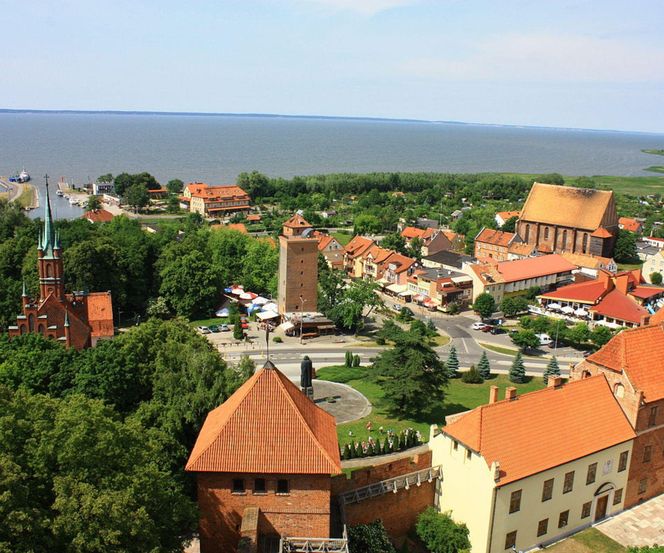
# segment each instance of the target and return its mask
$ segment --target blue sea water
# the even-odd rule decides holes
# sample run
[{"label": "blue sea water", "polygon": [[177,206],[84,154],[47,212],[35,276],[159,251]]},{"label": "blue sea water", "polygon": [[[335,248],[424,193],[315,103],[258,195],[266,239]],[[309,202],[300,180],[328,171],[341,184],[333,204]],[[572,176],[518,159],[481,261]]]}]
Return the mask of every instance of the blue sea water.
[{"label": "blue sea water", "polygon": [[[272,176],[290,176],[337,172],[403,171],[470,172],[500,171],[537,173],[554,172],[571,175],[647,175],[642,169],[658,161],[640,149],[664,147],[664,135],[639,133],[383,120],[254,116],[145,114],[2,112],[0,116],[0,175],[8,175],[25,167],[39,186],[43,186],[42,174],[47,173],[56,181],[61,177],[80,185],[105,173],[149,171],[162,182],[178,177],[186,182],[197,180],[217,184],[233,182],[241,171],[257,170]],[[60,202],[64,217],[67,206]]]}]

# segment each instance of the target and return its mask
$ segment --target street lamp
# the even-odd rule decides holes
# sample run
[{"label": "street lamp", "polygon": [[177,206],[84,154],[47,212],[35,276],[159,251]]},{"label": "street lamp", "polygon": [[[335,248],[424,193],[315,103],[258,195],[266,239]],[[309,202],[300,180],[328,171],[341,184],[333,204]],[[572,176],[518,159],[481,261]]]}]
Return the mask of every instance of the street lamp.
[{"label": "street lamp", "polygon": [[303,321],[304,307],[304,303],[307,301],[300,294],[299,298],[301,303],[300,322],[300,344],[303,344]]}]

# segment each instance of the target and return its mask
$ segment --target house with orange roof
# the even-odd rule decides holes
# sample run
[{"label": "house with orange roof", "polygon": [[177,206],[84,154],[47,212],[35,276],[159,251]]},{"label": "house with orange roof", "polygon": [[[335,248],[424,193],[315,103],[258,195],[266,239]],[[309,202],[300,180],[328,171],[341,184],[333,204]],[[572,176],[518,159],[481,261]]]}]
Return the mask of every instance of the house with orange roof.
[{"label": "house with orange roof", "polygon": [[87,220],[91,223],[101,223],[110,222],[114,217],[112,213],[106,210],[102,209],[96,210],[90,210],[86,212],[80,217]]},{"label": "house with orange roof", "polygon": [[405,287],[407,277],[417,265],[417,260],[392,251],[390,253],[381,264],[379,268],[379,272],[381,276],[378,282],[384,287],[392,285],[401,286]]},{"label": "house with orange roof", "polygon": [[630,507],[664,492],[664,458],[662,451],[664,440],[664,326],[661,317],[657,317],[657,324],[621,331],[599,350],[578,364],[571,370],[570,377],[573,381],[585,381],[602,374],[607,380],[615,396],[636,434],[629,470],[625,499],[625,507]]},{"label": "house with orange roof", "polygon": [[190,211],[199,213],[205,217],[216,217],[223,216],[235,213],[241,213],[250,211],[250,197],[243,189],[236,185],[228,185],[212,186],[206,183],[195,182],[187,184],[184,188],[182,196],[179,198],[182,206]]},{"label": "house with orange roof", "polygon": [[333,236],[316,231],[312,234],[318,239],[318,250],[321,255],[323,255],[329,267],[336,269],[342,270],[344,265],[344,249],[340,242]]},{"label": "house with orange roof", "polygon": [[303,536],[320,539],[320,544],[331,537],[332,476],[341,473],[335,418],[319,407],[269,361],[222,404],[207,415],[186,465],[186,471],[196,474],[200,520],[199,524],[201,553],[235,553],[241,539],[254,543],[278,542],[281,537]]},{"label": "house with orange roof", "polygon": [[547,388],[517,397],[516,388],[506,388],[504,400],[498,400],[498,386],[491,386],[489,403],[465,413],[450,416],[443,428],[432,427],[430,446],[432,450],[432,466],[442,466],[442,476],[435,506],[442,512],[449,512],[454,520],[467,525],[473,552],[501,553],[505,551],[524,551],[549,544],[623,510],[633,443],[635,433],[605,377],[599,375],[563,385],[563,378],[551,378]]},{"label": "house with orange roof", "polygon": [[625,217],[619,217],[619,228],[633,233],[638,234],[642,233],[643,229],[643,223],[635,218]]},{"label": "house with orange roof", "polygon": [[509,248],[514,244],[519,244],[523,242],[519,236],[515,233],[491,229],[484,226],[474,239],[474,256],[479,259],[492,259],[496,261],[505,261],[509,260]]},{"label": "house with orange roof", "polygon": [[393,251],[381,247],[377,245],[373,245],[364,252],[361,257],[362,267],[362,272],[361,277],[364,279],[368,279],[379,280],[382,276],[382,265],[385,260],[392,255]]},{"label": "house with orange roof", "polygon": [[520,211],[501,211],[496,213],[495,218],[496,223],[499,229],[510,219],[514,218],[518,218],[520,214]]},{"label": "house with orange roof", "polygon": [[578,266],[579,272],[596,278],[600,270],[605,270],[611,272],[615,272],[618,270],[618,266],[613,258],[597,256],[586,254],[567,252],[562,252],[559,254],[572,263]]},{"label": "house with orange roof", "polygon": [[410,293],[413,301],[431,310],[447,311],[452,303],[460,307],[469,304],[472,294],[472,279],[467,275],[460,272],[442,268],[425,267],[414,270],[407,280]]},{"label": "house with orange roof", "polygon": [[611,258],[619,227],[614,195],[613,191],[580,188],[539,183],[535,182],[532,187],[520,214],[516,229],[517,234],[527,243],[535,246],[542,253],[559,253],[565,251]]},{"label": "house with orange roof", "polygon": [[664,296],[664,288],[643,283],[639,269],[614,273],[604,270],[600,270],[596,279],[580,281],[540,295],[538,299],[545,310],[556,313],[561,313],[568,317],[587,321],[592,325],[602,325],[610,328],[631,327],[647,324],[651,314],[658,309],[657,304]]},{"label": "house with orange roof", "polygon": [[58,234],[53,223],[48,185],[46,181],[46,201],[43,227],[40,232],[37,250],[37,262],[39,278],[39,298],[30,298],[24,285],[21,304],[21,313],[17,316],[16,324],[8,327],[8,334],[10,338],[30,333],[36,333],[78,350],[94,346],[100,340],[113,337],[114,333],[112,297],[110,291],[98,292],[77,291],[70,294],[65,293],[63,251]]},{"label": "house with orange roof", "polygon": [[344,269],[351,278],[362,278],[362,273],[363,265],[361,256],[371,247],[375,245],[374,240],[359,235],[355,235],[344,248]]},{"label": "house with orange roof", "polygon": [[573,281],[572,273],[577,267],[558,254],[552,254],[509,261],[474,263],[464,265],[464,272],[473,278],[473,301],[481,294],[486,292],[492,295],[498,305],[505,296],[512,296],[526,293],[528,289],[536,287],[542,290],[550,290]]},{"label": "house with orange roof", "polygon": [[428,227],[423,229],[411,226],[403,228],[400,234],[406,241],[410,247],[414,239],[418,239],[422,242],[421,251],[421,255],[426,256],[431,255],[440,251],[450,251],[455,249],[455,245],[451,237],[439,229]]}]

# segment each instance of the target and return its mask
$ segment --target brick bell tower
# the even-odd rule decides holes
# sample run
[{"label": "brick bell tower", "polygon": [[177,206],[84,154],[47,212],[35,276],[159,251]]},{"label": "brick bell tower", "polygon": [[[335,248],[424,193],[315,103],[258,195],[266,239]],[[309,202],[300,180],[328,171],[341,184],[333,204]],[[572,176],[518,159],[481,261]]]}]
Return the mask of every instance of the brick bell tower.
[{"label": "brick bell tower", "polygon": [[65,301],[63,260],[61,254],[62,252],[58,234],[55,230],[52,217],[49,191],[48,184],[48,175],[45,175],[46,189],[46,199],[45,214],[43,230],[40,234],[38,245],[38,268],[40,288],[40,302],[42,302],[52,293],[60,302]]}]

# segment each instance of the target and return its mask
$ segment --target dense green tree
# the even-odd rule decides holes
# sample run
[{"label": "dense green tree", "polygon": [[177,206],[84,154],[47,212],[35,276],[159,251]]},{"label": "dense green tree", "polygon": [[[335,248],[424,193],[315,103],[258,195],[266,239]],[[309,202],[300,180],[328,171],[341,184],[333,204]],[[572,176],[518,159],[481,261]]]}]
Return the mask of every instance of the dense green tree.
[{"label": "dense green tree", "polygon": [[470,384],[482,384],[484,381],[484,379],[475,366],[472,364],[468,371],[464,372],[461,376],[462,382]]},{"label": "dense green tree", "polygon": [[99,196],[94,195],[90,195],[87,200],[86,205],[86,209],[89,211],[97,211],[101,209],[102,208],[102,204],[100,199]]},{"label": "dense green tree", "polygon": [[491,370],[490,363],[487,356],[486,351],[483,351],[480,360],[478,364],[478,371],[485,380],[491,377]]},{"label": "dense green tree", "polygon": [[473,310],[479,314],[483,319],[489,318],[496,310],[496,304],[495,300],[491,294],[484,292],[478,296],[473,304]]},{"label": "dense green tree", "polygon": [[354,220],[354,233],[361,235],[371,235],[380,233],[383,229],[383,225],[378,217],[368,214],[358,215]]},{"label": "dense green tree", "polygon": [[367,524],[351,526],[348,528],[349,548],[349,553],[397,553],[390,540],[389,536],[381,520],[377,520]]},{"label": "dense green tree", "polygon": [[253,171],[250,173],[243,172],[238,176],[237,183],[253,200],[260,198],[268,197],[272,195],[274,191],[267,177],[257,171]]},{"label": "dense green tree", "polygon": [[416,527],[417,535],[422,541],[431,553],[462,553],[469,550],[471,546],[469,538],[469,531],[465,524],[456,524],[448,513],[440,513],[433,507],[429,507],[418,516]]},{"label": "dense green tree", "polygon": [[124,195],[123,194],[124,201],[136,211],[148,205],[149,201],[149,195],[146,188],[139,184],[133,184],[128,188],[126,189]]},{"label": "dense green tree", "polygon": [[504,223],[500,230],[504,231],[505,232],[516,232],[516,224],[518,220],[518,216],[513,216],[508,219]]},{"label": "dense green tree", "polygon": [[509,378],[511,382],[516,383],[524,383],[526,379],[525,368],[520,350],[516,355],[511,366],[509,373]]},{"label": "dense green tree", "polygon": [[527,330],[518,331],[511,336],[513,343],[522,349],[537,349],[540,345],[540,341],[539,339],[533,330],[525,329]]},{"label": "dense green tree", "polygon": [[113,181],[113,176],[111,173],[107,173],[98,177],[97,180],[98,183],[112,183]]},{"label": "dense green tree", "polygon": [[551,184],[560,185],[564,185],[565,183],[564,177],[558,173],[549,173],[551,174],[546,174],[538,176],[537,182]]},{"label": "dense green tree", "polygon": [[160,188],[160,185],[153,176],[146,172],[135,174],[130,174],[123,172],[115,177],[113,181],[115,190],[118,195],[124,197],[129,188],[135,185],[139,186],[146,190],[156,190]]},{"label": "dense green tree", "polygon": [[548,385],[548,379],[553,377],[560,376],[561,372],[556,358],[557,357],[553,356],[547,365],[547,366],[543,375],[543,380],[545,385]]},{"label": "dense green tree", "polygon": [[661,285],[663,280],[663,275],[659,272],[654,272],[649,275],[650,279],[650,282],[654,285]]},{"label": "dense green tree", "polygon": [[380,353],[375,360],[373,368],[382,385],[387,403],[394,412],[403,416],[409,416],[418,415],[426,411],[430,405],[444,401],[444,391],[448,378],[444,365],[439,359],[436,353],[419,335],[403,331],[395,337],[394,346]]},{"label": "dense green tree", "polygon": [[374,309],[382,304],[382,301],[376,293],[378,286],[375,282],[368,280],[355,280],[348,287],[344,289],[336,304],[330,307],[328,311],[324,313],[340,327],[352,331],[357,331],[363,327],[365,318],[369,316]]},{"label": "dense green tree", "polygon": [[594,345],[600,347],[606,344],[611,338],[613,334],[612,334],[611,330],[604,326],[596,325],[592,331],[590,335],[590,339]]},{"label": "dense green tree", "polygon": [[447,374],[449,378],[457,378],[459,375],[459,362],[456,349],[454,345],[451,345],[448,353],[448,357],[446,362]]},{"label": "dense green tree", "polygon": [[386,249],[396,251],[401,254],[408,255],[408,251],[406,241],[404,237],[398,232],[393,232],[386,235],[380,243],[380,246]]},{"label": "dense green tree", "polygon": [[524,297],[520,296],[514,297],[508,297],[504,298],[500,305],[501,310],[506,317],[513,317],[520,313],[527,311],[528,307],[528,302]]},{"label": "dense green tree", "polygon": [[217,273],[212,265],[201,252],[194,250],[170,263],[160,273],[161,281],[160,294],[175,313],[188,317],[209,316],[219,300],[221,288]]},{"label": "dense green tree", "polygon": [[638,254],[636,246],[636,235],[633,233],[623,229],[619,229],[617,238],[614,249],[614,258],[617,263],[632,263],[639,262]]},{"label": "dense green tree", "polygon": [[167,190],[172,194],[180,194],[183,190],[184,184],[182,180],[178,179],[170,179],[166,185]]},{"label": "dense green tree", "polygon": [[161,295],[149,301],[146,311],[146,315],[149,317],[154,317],[164,319],[170,317],[170,310],[166,301]]},{"label": "dense green tree", "polygon": [[586,323],[581,322],[576,324],[568,330],[567,328],[566,336],[567,340],[580,345],[584,344],[590,339],[591,333],[589,328]]}]

